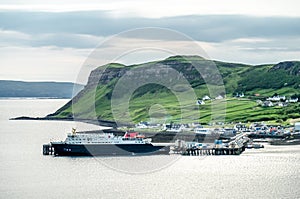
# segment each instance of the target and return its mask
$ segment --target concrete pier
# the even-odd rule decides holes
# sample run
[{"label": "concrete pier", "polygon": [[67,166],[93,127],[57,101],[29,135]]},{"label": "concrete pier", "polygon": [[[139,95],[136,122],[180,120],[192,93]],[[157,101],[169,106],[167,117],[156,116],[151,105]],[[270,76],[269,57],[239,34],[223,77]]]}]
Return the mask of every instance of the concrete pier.
[{"label": "concrete pier", "polygon": [[220,140],[216,140],[216,142],[214,145],[208,144],[197,143],[195,144],[187,143],[186,142],[184,146],[184,141],[177,141],[177,144],[178,148],[175,147],[176,154],[177,153],[181,153],[183,155],[194,156],[215,155],[239,155],[243,152],[244,152],[250,139],[248,138],[246,134],[240,134],[236,136],[231,138],[228,143],[224,144],[219,144]]}]

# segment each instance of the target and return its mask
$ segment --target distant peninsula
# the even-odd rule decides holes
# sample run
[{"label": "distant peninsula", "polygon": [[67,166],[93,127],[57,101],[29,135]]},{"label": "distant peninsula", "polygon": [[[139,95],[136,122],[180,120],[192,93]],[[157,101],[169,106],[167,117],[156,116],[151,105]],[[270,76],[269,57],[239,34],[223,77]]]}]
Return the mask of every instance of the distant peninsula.
[{"label": "distant peninsula", "polygon": [[65,98],[69,99],[71,98],[75,95],[81,90],[82,90],[84,86],[82,85],[69,82],[30,82],[20,81],[4,80],[0,80],[0,97],[3,98],[32,98]]}]

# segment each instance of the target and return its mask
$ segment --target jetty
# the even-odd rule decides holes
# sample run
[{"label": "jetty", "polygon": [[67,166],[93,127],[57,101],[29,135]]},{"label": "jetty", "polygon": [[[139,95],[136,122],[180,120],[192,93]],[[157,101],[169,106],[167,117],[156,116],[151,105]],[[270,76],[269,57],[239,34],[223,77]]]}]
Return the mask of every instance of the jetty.
[{"label": "jetty", "polygon": [[207,143],[206,144],[202,143],[190,142],[186,142],[182,140],[177,140],[175,143],[173,150],[174,153],[190,156],[195,156],[216,155],[239,155],[243,152],[244,152],[247,147],[247,144],[250,140],[247,135],[246,133],[241,133],[231,138],[226,142],[222,143],[224,142],[221,140],[215,140],[215,143],[211,144]]}]

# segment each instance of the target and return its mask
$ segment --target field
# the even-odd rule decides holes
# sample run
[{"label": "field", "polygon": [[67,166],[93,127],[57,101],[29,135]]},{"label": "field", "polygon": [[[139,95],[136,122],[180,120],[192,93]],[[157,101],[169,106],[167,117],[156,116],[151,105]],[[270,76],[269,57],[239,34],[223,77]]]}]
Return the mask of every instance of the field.
[{"label": "field", "polygon": [[[300,62],[294,61],[281,62],[277,64],[258,65],[256,66],[207,60],[198,56],[174,56],[164,60],[128,66],[114,63],[106,65],[105,71],[100,67],[91,72],[89,82],[83,90],[67,104],[47,117],[62,118],[74,118],[100,120],[111,120],[128,123],[137,123],[141,121],[151,121],[157,123],[175,122],[182,123],[199,122],[203,124],[222,122],[251,122],[268,121],[274,123],[288,123],[289,119],[300,118],[300,103],[291,103],[286,107],[263,107],[257,104],[257,99],[262,101],[276,94],[291,97],[300,98]],[[165,79],[174,83],[168,87],[157,83],[148,83],[136,88],[136,83],[149,79]],[[205,101],[205,105],[196,105],[196,100],[206,95],[214,98],[220,95],[226,95],[226,99]],[[178,81],[178,77],[170,71],[175,70],[185,77],[186,83]],[[130,80],[125,84],[119,83],[122,79],[121,77],[128,72],[132,75],[126,77]],[[245,98],[234,98],[237,93],[245,93]],[[126,90],[134,87],[134,92],[127,96]],[[197,71],[193,64],[196,64],[202,71],[202,75]],[[115,95],[116,85],[121,87],[120,92]],[[96,78],[101,74],[101,79]],[[173,70],[165,70],[169,67]]]},{"label": "field", "polygon": [[[128,122],[132,121],[135,123],[142,121],[151,121],[157,123],[164,123],[168,122],[183,123],[199,122],[202,124],[208,124],[212,122],[224,122],[228,123],[233,122],[252,122],[267,121],[271,123],[276,123],[287,124],[289,119],[300,118],[300,103],[291,103],[286,107],[280,107],[276,106],[272,107],[263,107],[257,104],[256,99],[227,97],[226,99],[216,100],[207,100],[204,105],[196,105],[196,101],[187,100],[180,103],[175,95],[170,92],[165,92],[147,93],[141,96],[131,98],[128,103],[129,107],[129,111],[125,113],[121,111],[127,106],[125,102],[119,104],[114,109],[115,114],[113,116],[111,109],[111,101],[104,97],[108,92],[108,88],[102,87],[96,93],[90,92],[84,95],[81,100],[74,104],[73,109],[74,114],[77,118],[92,119],[96,119],[98,115],[101,115],[105,120],[124,119],[124,122]],[[64,117],[68,117],[72,116],[72,106],[68,106],[68,108],[56,115],[57,118]],[[96,99],[94,104],[92,99]]]}]

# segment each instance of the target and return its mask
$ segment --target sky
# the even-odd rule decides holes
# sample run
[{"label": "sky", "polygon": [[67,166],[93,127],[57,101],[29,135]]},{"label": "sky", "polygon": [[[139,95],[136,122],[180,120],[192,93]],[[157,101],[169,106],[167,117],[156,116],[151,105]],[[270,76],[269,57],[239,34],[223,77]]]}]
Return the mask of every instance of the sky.
[{"label": "sky", "polygon": [[[184,54],[191,54],[195,52],[189,48],[191,41],[201,47],[205,53],[200,55],[210,59],[251,64],[277,63],[286,60],[300,60],[300,3],[296,0],[242,0],[190,0],[186,1],[172,0],[163,1],[159,0],[146,1],[134,0],[91,0],[87,2],[76,0],[53,0],[48,3],[42,3],[36,0],[1,0],[0,5],[0,79],[9,80],[38,81],[68,81],[77,82],[80,74],[91,54],[96,49],[101,49],[102,53],[90,70],[99,65],[113,61],[131,64],[165,58],[177,52]],[[171,36],[158,32],[151,34],[145,30],[142,34],[131,34],[129,39],[124,32],[146,27],[153,27],[166,29],[175,33]],[[141,50],[138,46],[148,46],[152,42],[157,49]],[[123,52],[121,58],[114,58],[110,52]],[[134,52],[129,53],[125,50],[133,49],[134,44],[139,44]],[[186,39],[178,39],[175,34],[184,35]],[[169,51],[164,50],[167,45]]]}]

